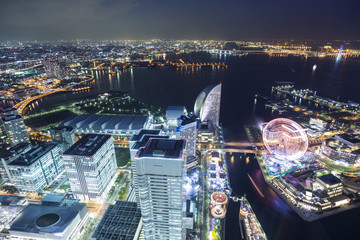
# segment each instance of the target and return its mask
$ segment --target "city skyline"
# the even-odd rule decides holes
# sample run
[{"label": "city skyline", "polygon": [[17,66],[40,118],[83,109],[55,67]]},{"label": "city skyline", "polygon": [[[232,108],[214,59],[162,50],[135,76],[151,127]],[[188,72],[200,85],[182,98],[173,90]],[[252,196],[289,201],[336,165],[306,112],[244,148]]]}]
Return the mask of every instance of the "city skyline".
[{"label": "city skyline", "polygon": [[158,0],[0,0],[0,214],[0,238],[86,240],[132,239],[137,240],[222,240],[226,239],[261,240],[323,240],[353,239],[360,234],[358,217],[360,213],[360,38],[357,4],[354,0],[309,0],[299,1],[277,0],[172,1]]},{"label": "city skyline", "polygon": [[356,39],[360,38],[360,33],[356,30],[359,23],[356,10],[356,1],[351,0],[343,1],[334,0],[326,1],[321,0],[313,1],[287,1],[283,0],[273,1],[226,1],[222,2],[214,1],[165,1],[125,0],[117,1],[109,0],[47,1],[43,0],[25,1],[16,1],[0,0],[0,31],[2,32],[0,40],[34,40],[115,39],[150,39],[154,38],[171,39],[205,39],[228,40],[257,39]]}]

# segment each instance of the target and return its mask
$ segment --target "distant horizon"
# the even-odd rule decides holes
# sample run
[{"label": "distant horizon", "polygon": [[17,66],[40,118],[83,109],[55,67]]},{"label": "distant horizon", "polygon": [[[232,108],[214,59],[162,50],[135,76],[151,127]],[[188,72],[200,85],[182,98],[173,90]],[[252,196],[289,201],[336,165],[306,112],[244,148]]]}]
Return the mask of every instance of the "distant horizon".
[{"label": "distant horizon", "polygon": [[60,1],[38,0],[0,0],[0,40],[45,40],[76,39],[151,39],[155,38],[168,39],[292,39],[360,39],[360,31],[357,31],[360,21],[357,8],[358,1],[352,0],[310,0],[298,1],[278,0],[274,1],[264,0],[253,1],[227,0],[222,1],[210,0],[184,1],[146,0],[64,0]]},{"label": "distant horizon", "polygon": [[177,38],[157,38],[129,39],[106,39],[84,38],[80,38],[76,39],[36,39],[32,40],[20,39],[16,39],[0,40],[0,42],[10,42],[14,41],[23,42],[64,42],[87,41],[92,41],[96,42],[107,41],[160,41],[208,41],[231,42],[238,42],[242,41],[249,42],[253,41],[257,42],[264,41],[315,41],[313,42],[322,41],[331,41],[356,42],[360,42],[360,38],[354,39],[315,39],[305,38],[301,39],[301,38],[297,39],[291,38],[255,38],[233,39],[210,39],[212,38],[205,39]]}]

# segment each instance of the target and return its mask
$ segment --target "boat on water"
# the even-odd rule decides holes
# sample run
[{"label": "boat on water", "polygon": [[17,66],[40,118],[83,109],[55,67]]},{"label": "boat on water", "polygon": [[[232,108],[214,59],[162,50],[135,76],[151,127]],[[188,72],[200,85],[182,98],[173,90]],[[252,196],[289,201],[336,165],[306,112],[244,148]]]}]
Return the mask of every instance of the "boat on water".
[{"label": "boat on water", "polygon": [[239,222],[242,238],[248,240],[266,240],[267,238],[265,233],[261,226],[261,225],[246,198],[243,195],[240,200],[239,221]]}]

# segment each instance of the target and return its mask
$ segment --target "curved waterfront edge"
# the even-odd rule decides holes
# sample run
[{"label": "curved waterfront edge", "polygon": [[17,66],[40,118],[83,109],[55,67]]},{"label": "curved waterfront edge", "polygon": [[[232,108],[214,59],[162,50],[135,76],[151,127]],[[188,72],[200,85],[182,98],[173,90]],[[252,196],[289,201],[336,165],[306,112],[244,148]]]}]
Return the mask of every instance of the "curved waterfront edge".
[{"label": "curved waterfront edge", "polygon": [[275,187],[267,174],[267,172],[263,163],[260,156],[257,153],[255,157],[257,161],[263,177],[267,185],[285,202],[286,202],[289,207],[295,212],[304,220],[308,222],[311,222],[325,218],[332,215],[352,209],[360,207],[360,202],[345,206],[335,209],[333,209],[330,211],[317,214],[306,211],[302,211],[302,210],[295,206],[281,193],[279,189]]}]

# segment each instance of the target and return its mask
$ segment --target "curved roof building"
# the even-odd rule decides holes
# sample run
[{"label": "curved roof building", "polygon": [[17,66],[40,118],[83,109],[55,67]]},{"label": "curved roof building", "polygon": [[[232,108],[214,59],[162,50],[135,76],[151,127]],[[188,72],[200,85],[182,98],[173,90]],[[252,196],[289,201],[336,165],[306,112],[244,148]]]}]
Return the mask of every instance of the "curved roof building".
[{"label": "curved roof building", "polygon": [[24,208],[24,209],[11,224],[9,231],[12,238],[29,239],[60,239],[64,240],[73,239],[74,235],[79,230],[79,226],[87,219],[88,210],[86,204],[85,204],[73,199],[66,199],[62,196],[50,195],[52,196],[47,195],[40,204],[30,204]]},{"label": "curved roof building", "polygon": [[217,84],[219,85],[212,85],[208,87],[201,91],[197,98],[195,102],[194,109],[194,114],[198,117],[199,117],[202,122],[205,121],[210,121],[216,126],[220,125],[219,124],[220,109],[221,91],[221,84]]},{"label": "curved roof building", "polygon": [[148,116],[144,116],[136,115],[138,116],[126,115],[104,115],[86,114],[68,118],[58,126],[60,127],[72,127],[75,132],[86,132],[90,133],[113,134],[126,134],[137,133],[141,129],[146,127],[148,123]]}]

